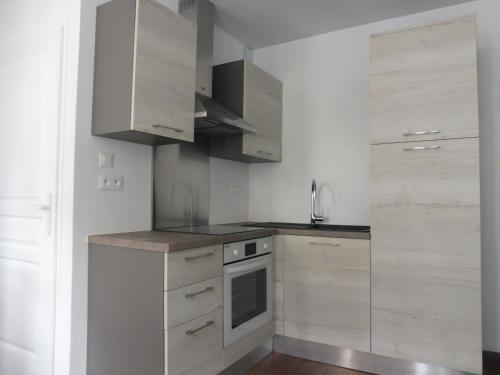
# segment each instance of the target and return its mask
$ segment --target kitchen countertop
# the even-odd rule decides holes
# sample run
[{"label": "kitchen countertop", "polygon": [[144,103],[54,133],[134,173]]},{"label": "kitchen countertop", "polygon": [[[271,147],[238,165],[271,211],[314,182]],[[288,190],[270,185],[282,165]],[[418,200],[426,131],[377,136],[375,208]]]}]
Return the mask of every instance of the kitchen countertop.
[{"label": "kitchen countertop", "polygon": [[[224,235],[214,235],[183,233],[156,231],[145,231],[118,233],[97,235],[89,235],[88,240],[89,244],[130,248],[141,250],[164,252],[170,252],[232,242],[240,241],[279,234],[290,235],[342,238],[363,239],[370,240],[370,232],[358,232],[310,229],[269,228],[263,228],[260,230]],[[248,225],[253,223],[244,223]]]}]

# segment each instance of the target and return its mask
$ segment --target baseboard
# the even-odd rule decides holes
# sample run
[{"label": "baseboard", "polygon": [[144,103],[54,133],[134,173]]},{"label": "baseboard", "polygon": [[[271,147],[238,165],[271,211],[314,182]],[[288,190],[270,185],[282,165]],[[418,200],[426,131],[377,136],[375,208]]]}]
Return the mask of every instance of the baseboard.
[{"label": "baseboard", "polygon": [[500,366],[500,353],[496,352],[488,351],[483,351],[483,360],[484,362]]},{"label": "baseboard", "polygon": [[329,364],[354,370],[376,374],[391,375],[468,375],[472,375],[473,373],[452,370],[439,366],[429,365],[424,363],[386,357],[364,352],[357,351],[350,349],[321,344],[293,338],[278,335],[274,337],[274,351],[310,360]]},{"label": "baseboard", "polygon": [[238,375],[245,374],[246,372],[273,352],[273,338],[269,338],[266,342],[259,346],[243,357],[224,370],[222,371],[220,375]]}]

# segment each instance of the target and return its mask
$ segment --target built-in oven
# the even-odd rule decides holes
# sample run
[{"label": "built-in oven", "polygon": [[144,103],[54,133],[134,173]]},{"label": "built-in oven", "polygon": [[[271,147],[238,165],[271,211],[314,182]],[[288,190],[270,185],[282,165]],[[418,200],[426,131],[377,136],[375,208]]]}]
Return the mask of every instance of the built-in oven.
[{"label": "built-in oven", "polygon": [[225,244],[224,249],[224,348],[272,321],[272,250],[273,245],[272,236],[250,240]]}]

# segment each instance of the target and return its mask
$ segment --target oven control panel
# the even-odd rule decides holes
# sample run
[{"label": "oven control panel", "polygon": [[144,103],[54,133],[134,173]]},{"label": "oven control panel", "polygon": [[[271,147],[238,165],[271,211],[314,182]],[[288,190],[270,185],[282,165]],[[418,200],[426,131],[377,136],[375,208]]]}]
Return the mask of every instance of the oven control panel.
[{"label": "oven control panel", "polygon": [[264,237],[255,239],[224,244],[224,264],[230,263],[248,258],[250,258],[272,252],[273,242],[273,237]]}]

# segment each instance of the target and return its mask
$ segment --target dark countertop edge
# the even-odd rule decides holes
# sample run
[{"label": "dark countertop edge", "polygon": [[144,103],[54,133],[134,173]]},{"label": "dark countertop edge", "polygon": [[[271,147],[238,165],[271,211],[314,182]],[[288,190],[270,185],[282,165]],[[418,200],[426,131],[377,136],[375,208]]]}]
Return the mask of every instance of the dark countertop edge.
[{"label": "dark countertop edge", "polygon": [[370,233],[365,232],[321,230],[313,229],[266,228],[261,228],[263,229],[250,232],[244,232],[225,235],[216,235],[194,234],[170,232],[152,231],[144,231],[91,235],[88,236],[88,243],[92,245],[96,245],[129,248],[140,250],[162,252],[171,252],[240,241],[275,235],[287,235],[340,238],[370,240]]}]

